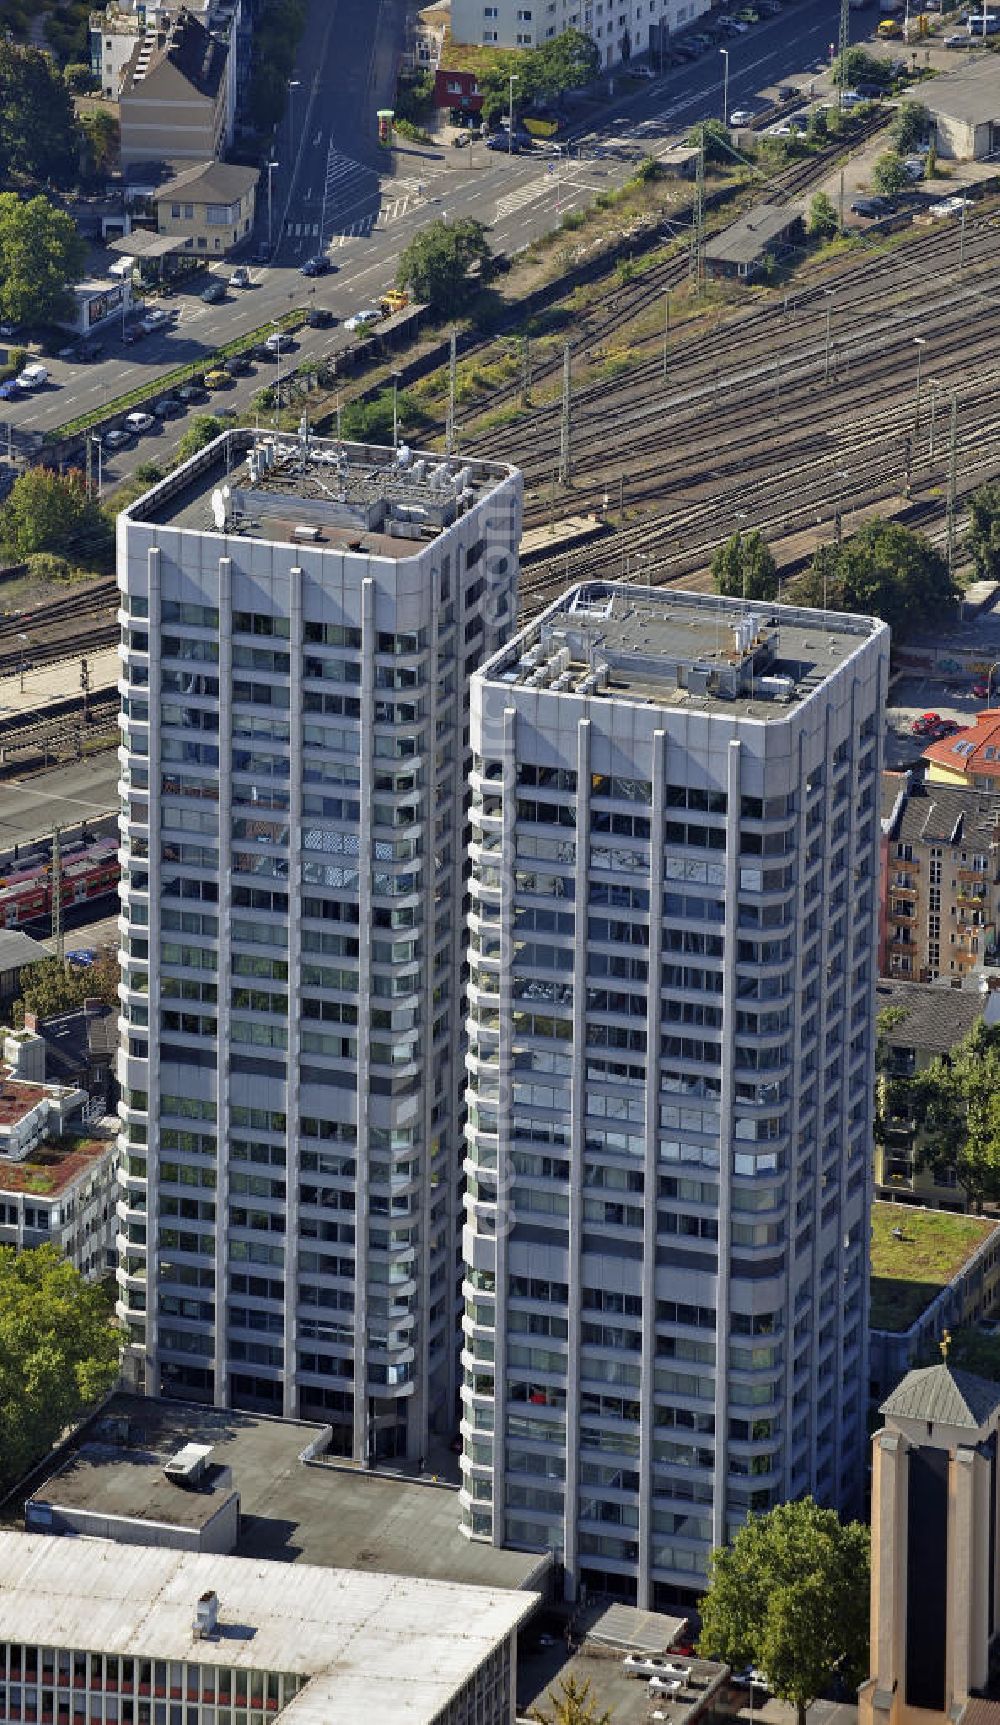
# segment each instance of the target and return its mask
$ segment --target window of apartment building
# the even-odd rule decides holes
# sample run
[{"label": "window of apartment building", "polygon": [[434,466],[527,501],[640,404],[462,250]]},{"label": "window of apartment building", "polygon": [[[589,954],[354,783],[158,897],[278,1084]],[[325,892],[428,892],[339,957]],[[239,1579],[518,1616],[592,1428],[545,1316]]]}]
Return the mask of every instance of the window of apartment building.
[{"label": "window of apartment building", "polygon": [[210,204],[206,206],[206,222],[210,225],[221,226],[230,225],[235,221],[238,211],[238,206]]},{"label": "window of apartment building", "polygon": [[186,203],[183,207],[183,212],[184,218],[189,220],[194,218],[194,207],[192,203]]},{"label": "window of apartment building", "polygon": [[530,22],[532,19],[532,10],[529,8],[522,8],[518,10],[517,19],[520,22]]},{"label": "window of apartment building", "polygon": [[181,208],[179,204],[172,204],[171,209],[171,217],[174,219],[180,219],[181,212]]}]

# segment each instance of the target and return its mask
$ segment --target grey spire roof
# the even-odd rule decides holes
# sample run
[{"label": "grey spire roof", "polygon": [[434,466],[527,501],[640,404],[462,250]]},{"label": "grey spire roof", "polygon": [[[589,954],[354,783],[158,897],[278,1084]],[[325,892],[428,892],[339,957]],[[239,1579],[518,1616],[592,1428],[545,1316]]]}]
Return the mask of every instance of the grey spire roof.
[{"label": "grey spire roof", "polygon": [[943,1363],[909,1372],[881,1406],[880,1413],[906,1419],[915,1419],[974,1429],[981,1429],[1000,1406],[1000,1385]]}]

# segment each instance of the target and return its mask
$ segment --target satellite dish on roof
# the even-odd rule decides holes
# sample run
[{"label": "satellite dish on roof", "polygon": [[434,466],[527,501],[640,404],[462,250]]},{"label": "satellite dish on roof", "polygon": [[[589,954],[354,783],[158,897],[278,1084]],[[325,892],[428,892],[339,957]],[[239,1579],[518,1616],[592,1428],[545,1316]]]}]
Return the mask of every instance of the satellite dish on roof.
[{"label": "satellite dish on roof", "polygon": [[213,490],[211,502],[213,517],[216,528],[223,532],[226,528],[228,523],[228,505],[229,487]]}]

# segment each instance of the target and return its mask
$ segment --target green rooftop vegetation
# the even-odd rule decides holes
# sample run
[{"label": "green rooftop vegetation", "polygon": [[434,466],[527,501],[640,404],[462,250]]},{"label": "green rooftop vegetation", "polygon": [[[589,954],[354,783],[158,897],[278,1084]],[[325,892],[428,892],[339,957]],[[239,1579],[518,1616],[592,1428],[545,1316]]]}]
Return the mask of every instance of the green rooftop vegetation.
[{"label": "green rooftop vegetation", "polygon": [[[907,1329],[943,1288],[947,1286],[997,1224],[993,1219],[877,1202],[872,1209],[871,1266],[871,1327],[898,1332]],[[899,1230],[902,1237],[895,1237],[893,1230]]]}]

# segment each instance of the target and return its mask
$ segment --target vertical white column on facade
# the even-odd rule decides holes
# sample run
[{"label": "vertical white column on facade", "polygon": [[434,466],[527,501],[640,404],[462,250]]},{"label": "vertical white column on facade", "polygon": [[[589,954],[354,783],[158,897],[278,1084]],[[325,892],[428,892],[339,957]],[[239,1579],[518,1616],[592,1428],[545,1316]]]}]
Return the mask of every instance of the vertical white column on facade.
[{"label": "vertical white column on facade", "polygon": [[[799,1146],[803,1067],[804,980],[806,941],[805,878],[807,873],[806,780],[806,733],[799,729],[796,748],[795,893],[796,949],[794,957],[791,1026],[792,1047],[795,1052],[788,1105],[789,1141],[785,1179],[786,1205],[786,1284],[784,1352],[784,1386],[782,1498],[792,1498],[795,1409],[794,1324],[796,1282],[794,1250],[795,1223],[803,1158]],[[817,1151],[813,1151],[814,1179],[818,1180]]]},{"label": "vertical white column on facade", "polygon": [[[836,1355],[834,1390],[834,1495],[839,1498],[841,1475],[844,1463],[844,1355],[845,1315],[843,1295],[848,1257],[848,1192],[849,1124],[851,1013],[854,935],[857,926],[854,902],[855,866],[858,840],[858,789],[859,689],[856,677],[851,684],[849,696],[850,781],[846,851],[847,866],[842,908],[845,931],[845,968],[841,1033],[842,1062],[840,1084],[840,1121],[841,1141],[838,1161],[837,1276],[835,1285]],[[833,816],[832,796],[833,787],[831,783],[827,786],[828,818]]]},{"label": "vertical white column on facade", "polygon": [[639,1443],[639,1553],[636,1603],[640,1609],[652,1609],[654,1458],[655,1439],[656,1267],[658,1228],[657,1180],[658,1174],[660,1048],[661,1044],[664,842],[666,767],[666,733],[659,729],[652,737],[649,880],[649,933],[646,1020],[647,1049],[645,1094],[641,1361]]},{"label": "vertical white column on facade", "polygon": [[[430,611],[429,654],[420,682],[424,732],[428,739],[424,790],[419,802],[422,810],[420,857],[421,881],[420,942],[423,959],[419,1022],[421,1069],[419,1243],[417,1262],[418,1293],[415,1330],[410,1332],[414,1347],[413,1393],[408,1406],[407,1441],[410,1460],[427,1454],[429,1431],[428,1377],[430,1368],[431,1244],[433,1199],[431,1165],[437,1059],[433,1050],[436,926],[436,822],[439,814],[437,748],[440,680],[443,672],[439,654],[439,607],[435,602]],[[448,1237],[448,1266],[445,1287],[449,1306],[454,1296],[454,1224],[452,1220],[456,1181],[446,1158]],[[453,822],[450,834],[452,856],[448,898],[449,910],[454,917],[461,899],[455,896],[454,868],[460,833]],[[458,935],[457,918],[451,929],[449,973],[451,1011],[457,1004],[454,964]],[[449,1105],[442,1131],[454,1132],[455,1066],[449,1070]],[[461,760],[460,738],[455,754]],[[458,1027],[450,1026],[453,1038]]]},{"label": "vertical white column on facade", "polygon": [[[823,806],[822,839],[822,877],[820,967],[820,1023],[816,1076],[816,1119],[812,1161],[813,1168],[812,1183],[813,1191],[810,1296],[811,1369],[810,1374],[810,1491],[816,1492],[820,1438],[818,1405],[820,1397],[818,1362],[822,1308],[820,1296],[820,1253],[823,1182],[826,1059],[831,1022],[829,961],[831,922],[829,903],[831,862],[830,839],[830,799],[833,751],[830,700],[826,695],[823,708],[821,753],[822,771],[821,801]],[[788,1248],[790,1259],[794,1248],[794,1232]],[[846,1057],[846,1050],[842,1048],[842,1059]],[[846,978],[841,992],[846,992]],[[807,828],[807,849],[810,842]]]},{"label": "vertical white column on facade", "polygon": [[286,1113],[286,1202],[284,1248],[283,1371],[283,1411],[285,1418],[297,1418],[299,1409],[298,1343],[300,1170],[301,948],[303,846],[302,833],[303,732],[302,725],[302,694],[304,643],[303,569],[294,565],[289,572],[290,640],[289,731],[290,741],[288,841],[288,1005]]},{"label": "vertical white column on facade", "polygon": [[714,1451],[713,1546],[726,1543],[726,1494],[728,1470],[728,1364],[730,1313],[731,1189],[734,1157],[735,1031],[737,1004],[737,962],[741,819],[741,743],[733,738],[728,746],[725,881],[724,953],[723,973],[719,1169],[719,1188],[716,1301],[715,1428]]},{"label": "vertical white column on facade", "polygon": [[[872,868],[872,911],[867,1020],[869,1037],[866,1093],[872,1111],[875,1091],[877,987],[878,976],[877,951],[879,905],[878,878],[879,856],[877,787],[881,785],[885,740],[883,719],[888,693],[889,657],[887,651],[878,656],[876,679],[873,796],[876,800],[872,812],[876,835],[875,846],[866,848],[865,860]],[[870,1342],[869,1321],[870,1309],[869,1246],[867,1236],[863,1246],[860,1313],[861,1359],[858,1377],[862,1390],[870,1383]],[[858,1417],[858,1479],[860,1488],[865,1480],[868,1452],[866,1421]],[[873,1168],[868,1164],[864,1217],[870,1215],[874,1179]],[[1000,1586],[996,1591],[998,1620],[1000,1620]],[[998,1542],[997,1563],[1000,1580],[1000,1542]]]},{"label": "vertical white column on facade", "polygon": [[160,1085],[161,913],[161,762],[160,731],[162,636],[160,551],[154,547],[148,551],[149,735],[147,764],[149,788],[148,890],[149,990],[149,1020],[147,1097],[148,1111],[146,1250],[146,1394],[160,1394],[158,1347],[158,1292],[160,1160]]},{"label": "vertical white column on facade", "polygon": [[[368,1284],[368,1243],[370,1183],[370,1145],[369,1122],[372,931],[372,823],[369,816],[360,822],[358,865],[359,918],[359,991],[358,995],[356,1120],[357,1160],[355,1211],[355,1266],[353,1444],[354,1461],[368,1467],[374,1458],[375,1433],[369,1433],[367,1354]],[[376,598],[374,581],[369,574],[362,582],[362,653],[360,706],[360,784],[367,795],[373,783],[373,749],[376,630]]]},{"label": "vertical white column on facade", "polygon": [[229,1343],[226,1317],[228,1288],[229,1234],[230,1053],[231,1049],[232,776],[232,561],[226,556],[218,560],[219,678],[218,879],[218,934],[216,1084],[217,1179],[216,1196],[215,1265],[214,1399],[216,1406],[225,1407],[229,1401]]},{"label": "vertical white column on facade", "polygon": [[[500,876],[500,926],[497,1168],[496,1172],[495,1239],[496,1262],[493,1473],[493,1545],[504,1545],[506,1467],[507,1401],[506,1366],[509,1238],[515,1224],[515,1198],[512,1159],[513,1043],[513,998],[512,969],[516,858],[515,835],[517,796],[517,711],[511,707],[503,711],[500,751],[502,770],[502,830]],[[477,1217],[477,1231],[483,1227],[481,1215]]]},{"label": "vertical white column on facade", "polygon": [[564,1550],[564,1587],[567,1598],[576,1599],[578,1555],[582,1280],[581,1276],[586,1096],[587,911],[588,903],[592,728],[589,718],[578,721],[576,760],[577,786],[574,894],[573,1005],[573,1070],[571,1092],[570,1149],[568,1192],[567,1322],[568,1326],[565,1422]]}]

